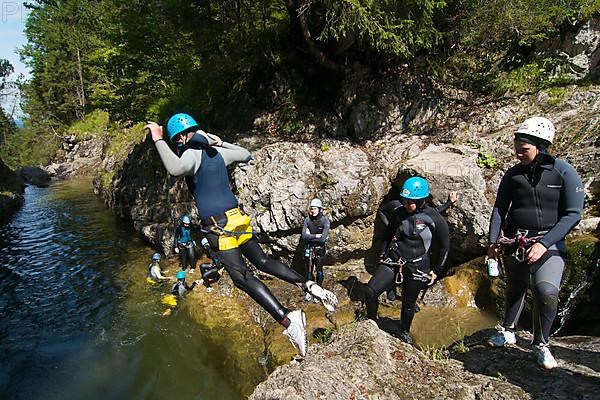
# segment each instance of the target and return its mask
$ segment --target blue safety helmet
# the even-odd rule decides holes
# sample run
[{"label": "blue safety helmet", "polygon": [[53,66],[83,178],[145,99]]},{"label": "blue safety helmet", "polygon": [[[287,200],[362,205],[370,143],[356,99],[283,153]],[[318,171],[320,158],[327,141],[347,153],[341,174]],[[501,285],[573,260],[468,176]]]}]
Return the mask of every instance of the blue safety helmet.
[{"label": "blue safety helmet", "polygon": [[152,260],[155,261],[160,261],[161,259],[161,255],[158,253],[154,253],[152,257]]},{"label": "blue safety helmet", "polygon": [[173,140],[174,137],[191,129],[199,126],[195,120],[189,115],[184,113],[178,113],[169,118],[167,125],[167,130],[170,140]]},{"label": "blue safety helmet", "polygon": [[179,280],[181,280],[185,279],[186,276],[185,271],[180,271],[176,274],[176,278]]},{"label": "blue safety helmet", "polygon": [[185,224],[190,224],[191,222],[191,221],[188,215],[183,215],[181,218],[182,223]]},{"label": "blue safety helmet", "polygon": [[404,182],[400,195],[403,198],[411,200],[418,200],[427,198],[429,195],[429,189],[427,181],[421,177],[411,177]]}]

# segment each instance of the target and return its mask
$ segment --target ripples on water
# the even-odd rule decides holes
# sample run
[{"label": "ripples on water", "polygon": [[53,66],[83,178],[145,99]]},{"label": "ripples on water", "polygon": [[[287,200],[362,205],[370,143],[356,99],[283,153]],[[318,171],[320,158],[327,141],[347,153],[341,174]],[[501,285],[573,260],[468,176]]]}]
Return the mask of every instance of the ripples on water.
[{"label": "ripples on water", "polygon": [[222,371],[206,345],[207,340],[185,313],[177,313],[168,319],[160,318],[160,289],[150,289],[142,284],[152,249],[145,247],[129,226],[117,220],[92,193],[89,182],[55,184],[49,188],[27,187],[25,204],[8,225],[0,228],[0,399],[52,399],[83,398],[88,399],[135,398],[240,398],[240,384],[235,384],[235,371]]}]

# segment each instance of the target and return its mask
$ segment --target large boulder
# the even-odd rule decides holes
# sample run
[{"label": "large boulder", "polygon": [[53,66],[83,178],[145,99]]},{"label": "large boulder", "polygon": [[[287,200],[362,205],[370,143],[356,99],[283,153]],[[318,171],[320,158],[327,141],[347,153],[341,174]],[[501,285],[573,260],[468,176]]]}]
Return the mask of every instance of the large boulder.
[{"label": "large boulder", "polygon": [[311,346],[307,357],[300,363],[294,363],[278,367],[266,381],[258,385],[250,399],[255,400],[293,399],[298,400],[323,398],[332,399],[453,399],[458,400],[473,399],[528,399],[533,397],[517,385],[487,376],[475,374],[465,370],[460,362],[449,360],[442,362],[430,360],[425,354],[378,329],[373,321],[369,320],[345,326],[338,332],[334,334],[332,342],[325,346]]},{"label": "large boulder", "polygon": [[16,170],[16,172],[22,179],[25,183],[40,187],[45,187],[49,185],[50,181],[50,176],[43,168],[31,166],[27,166]]}]

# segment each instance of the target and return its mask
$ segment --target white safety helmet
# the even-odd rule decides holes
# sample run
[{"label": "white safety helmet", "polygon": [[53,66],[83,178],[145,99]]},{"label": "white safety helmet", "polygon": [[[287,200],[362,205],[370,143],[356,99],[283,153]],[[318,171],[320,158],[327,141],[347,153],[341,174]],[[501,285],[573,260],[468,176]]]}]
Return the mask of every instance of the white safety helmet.
[{"label": "white safety helmet", "polygon": [[526,135],[532,138],[533,140],[538,139],[545,141],[548,145],[552,143],[554,138],[555,133],[555,129],[554,125],[551,121],[544,117],[532,117],[527,119],[522,123],[520,124],[515,132],[515,135],[520,135],[518,134]]},{"label": "white safety helmet", "polygon": [[322,210],[323,206],[321,200],[317,198],[316,198],[312,200],[310,204],[310,207],[314,207],[321,208]]}]

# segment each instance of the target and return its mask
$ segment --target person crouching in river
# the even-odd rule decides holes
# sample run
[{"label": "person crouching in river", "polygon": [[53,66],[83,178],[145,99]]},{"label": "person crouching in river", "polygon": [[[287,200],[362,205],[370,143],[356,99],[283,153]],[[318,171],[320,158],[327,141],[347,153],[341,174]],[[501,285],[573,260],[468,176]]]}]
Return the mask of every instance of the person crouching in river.
[{"label": "person crouching in river", "polygon": [[[427,181],[421,177],[411,177],[404,182],[400,194],[402,206],[395,214],[394,220],[388,225],[383,241],[383,250],[378,267],[374,274],[366,286],[367,290],[366,299],[367,317],[377,321],[378,301],[379,295],[389,288],[391,284],[395,282],[402,285],[402,301],[401,320],[399,338],[410,344],[414,343],[410,334],[410,329],[416,310],[416,303],[420,292],[434,283],[437,277],[443,274],[449,250],[449,231],[447,223],[437,210],[428,206],[425,202],[429,196],[429,187]],[[434,240],[437,241],[438,254],[436,265],[431,265],[430,251]]]},{"label": "person crouching in river", "polygon": [[162,127],[151,121],[144,127],[149,130],[163,164],[171,175],[188,177],[188,186],[193,193],[201,223],[202,229],[207,232],[206,236],[211,248],[216,251],[222,264],[236,286],[248,294],[285,328],[284,333],[298,350],[301,356],[306,355],[307,345],[305,313],[301,310],[290,311],[282,305],[265,284],[255,277],[244,262],[244,256],[260,270],[297,286],[319,300],[329,311],[333,311],[337,303],[337,296],[279,262],[268,258],[253,234],[250,217],[240,209],[238,201],[230,187],[227,166],[238,162],[247,163],[251,158],[250,152],[244,148],[221,140],[218,136],[204,132],[189,114],[179,113],[172,116],[167,123],[167,130],[170,140],[181,145],[180,158],[175,154],[164,140]]},{"label": "person crouching in river", "polygon": [[553,142],[555,131],[554,123],[543,117],[533,117],[524,121],[515,132],[514,141],[515,153],[519,163],[508,170],[501,180],[492,212],[490,224],[488,258],[497,260],[502,249],[504,254],[503,260],[507,276],[506,304],[504,320],[497,333],[489,339],[489,346],[498,347],[516,343],[515,330],[524,305],[526,292],[531,280],[533,286],[533,349],[539,364],[546,369],[554,369],[557,365],[548,345],[550,331],[557,312],[559,289],[563,271],[566,252],[565,237],[580,221],[583,207],[584,191],[581,180],[574,168],[565,161],[554,157],[546,152],[547,147]]}]

